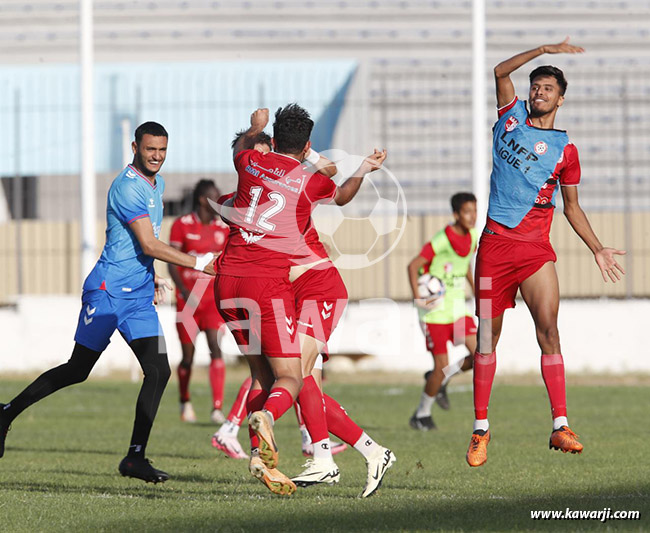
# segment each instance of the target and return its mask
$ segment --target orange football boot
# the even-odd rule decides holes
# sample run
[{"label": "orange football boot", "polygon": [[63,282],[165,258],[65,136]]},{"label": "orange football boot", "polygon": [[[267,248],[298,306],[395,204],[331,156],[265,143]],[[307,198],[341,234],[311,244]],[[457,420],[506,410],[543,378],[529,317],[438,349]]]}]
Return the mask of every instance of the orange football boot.
[{"label": "orange football boot", "polygon": [[269,468],[266,466],[260,456],[256,454],[252,454],[249,465],[249,469],[252,475],[266,485],[269,490],[275,494],[283,496],[288,496],[292,494],[296,491],[296,486],[291,479],[278,470]]},{"label": "orange football boot", "polygon": [[276,469],[279,460],[278,449],[274,439],[273,426],[273,422],[270,414],[264,411],[257,411],[251,414],[249,421],[249,425],[256,434],[259,439],[259,455],[268,469]]},{"label": "orange football boot", "polygon": [[582,452],[583,446],[577,439],[579,436],[574,433],[568,426],[561,426],[560,428],[552,432],[549,442],[549,449],[561,450],[564,453],[570,452],[574,454]]},{"label": "orange football boot", "polygon": [[488,430],[482,435],[477,432],[473,432],[466,457],[468,464],[472,467],[477,467],[483,465],[487,460],[487,446],[491,437],[490,431]]}]

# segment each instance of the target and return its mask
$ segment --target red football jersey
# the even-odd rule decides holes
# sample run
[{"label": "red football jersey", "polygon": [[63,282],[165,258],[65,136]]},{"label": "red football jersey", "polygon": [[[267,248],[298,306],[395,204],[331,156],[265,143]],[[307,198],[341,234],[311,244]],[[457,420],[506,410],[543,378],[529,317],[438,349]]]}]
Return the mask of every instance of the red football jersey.
[{"label": "red football jersey", "polygon": [[[199,255],[210,252],[215,253],[222,251],[226,244],[230,228],[218,218],[213,220],[207,225],[203,224],[196,213],[191,213],[177,218],[173,223],[170,234],[170,243],[182,251],[191,255]],[[210,278],[211,282],[204,295],[213,295],[214,277],[190,268],[178,267],[185,288],[191,291],[197,279],[202,277]],[[177,288],[177,299],[180,294]]]},{"label": "red football jersey", "polygon": [[241,277],[288,277],[291,257],[304,241],[303,235],[309,227],[311,213],[317,202],[333,199],[337,186],[330,178],[318,173],[312,174],[305,169],[300,161],[288,156],[272,152],[263,154],[255,150],[244,150],[235,156],[235,167],[238,173],[238,186],[233,208],[227,216],[232,223],[227,245],[219,260],[219,274]]},{"label": "red football jersey", "polygon": [[291,258],[291,265],[304,265],[312,263],[321,259],[328,259],[329,256],[325,247],[321,241],[318,233],[313,224],[312,220],[310,219],[308,228],[303,237],[303,239]]}]

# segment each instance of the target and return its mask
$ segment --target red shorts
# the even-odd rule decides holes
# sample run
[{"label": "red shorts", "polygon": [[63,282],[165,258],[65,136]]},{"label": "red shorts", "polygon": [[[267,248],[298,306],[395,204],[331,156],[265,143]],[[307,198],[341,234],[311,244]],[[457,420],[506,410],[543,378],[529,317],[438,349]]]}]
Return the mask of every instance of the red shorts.
[{"label": "red shorts", "polygon": [[287,278],[258,278],[217,275],[215,285],[215,298],[220,313],[236,340],[241,350],[247,355],[263,354],[268,357],[302,357],[297,335],[294,293]]},{"label": "red shorts", "polygon": [[536,272],[546,263],[550,261],[555,262],[557,257],[549,241],[532,242],[516,240],[508,237],[483,233],[479,246],[476,261],[475,281],[476,287],[476,315],[480,318],[493,318],[501,315],[506,309],[515,307],[515,298],[520,284]]},{"label": "red shorts", "polygon": [[347,303],[348,295],[345,285],[337,269],[332,265],[328,268],[317,268],[323,264],[308,270],[295,280],[292,284],[294,290],[296,311],[298,319],[298,331],[326,343],[341,317]]},{"label": "red shorts", "polygon": [[180,294],[177,294],[177,301],[176,306],[177,310],[176,321],[176,326],[181,344],[193,344],[199,332],[211,329],[218,330],[225,323],[218,311],[212,293],[205,293],[198,307],[193,310],[187,307],[185,301]]},{"label": "red shorts", "polygon": [[447,354],[447,342],[449,341],[456,345],[463,343],[468,335],[476,335],[477,329],[476,325],[472,317],[467,316],[459,318],[456,322],[447,324],[433,324],[421,322],[422,329],[425,335],[427,349],[434,355]]}]

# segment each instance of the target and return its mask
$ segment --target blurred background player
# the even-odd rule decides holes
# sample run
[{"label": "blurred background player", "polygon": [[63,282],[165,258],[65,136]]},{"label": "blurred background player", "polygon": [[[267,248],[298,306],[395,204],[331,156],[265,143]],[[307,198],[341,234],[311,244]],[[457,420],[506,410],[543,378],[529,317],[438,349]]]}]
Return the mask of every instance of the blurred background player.
[{"label": "blurred background player", "polygon": [[[195,341],[200,330],[205,332],[210,353],[209,379],[212,393],[212,403],[211,420],[218,425],[226,421],[222,411],[226,369],[219,345],[221,327],[224,323],[216,308],[214,297],[214,278],[192,269],[184,268],[169,264],[169,272],[176,286],[177,328],[182,350],[182,360],[177,368],[180,397],[180,415],[182,421],[192,423],[197,421],[190,397],[189,386],[195,349]],[[229,228],[216,214],[209,201],[215,202],[219,197],[219,192],[213,180],[202,179],[195,186],[192,197],[193,201],[193,211],[178,218],[173,223],[170,234],[170,245],[188,254],[199,255],[210,251],[218,253],[223,250],[228,234]]]},{"label": "blurred background player", "polygon": [[154,303],[156,297],[161,298],[167,284],[154,273],[154,258],[214,275],[212,252],[192,257],[158,240],[163,212],[164,181],[158,173],[166,159],[168,135],[163,126],[154,122],[147,122],[137,127],[132,145],[134,160],[114,180],[108,192],[106,242],[100,258],[84,282],[82,300],[72,355],[68,362],[42,374],[15,398],[5,405],[0,403],[0,458],[4,452],[4,444],[9,426],[16,417],[31,405],[64,387],[85,381],[97,361],[110,342],[111,335],[117,329],[136,355],[144,374],[144,380],[138,397],[132,436],[127,456],[120,462],[119,471],[123,475],[154,483],[167,481],[170,475],[153,467],[145,456],[146,447],[161,398],[170,375],[165,342]]},{"label": "blurred background player", "polygon": [[491,438],[487,416],[489,399],[496,368],[496,346],[500,337],[505,309],[514,307],[518,288],[534,320],[537,338],[541,351],[541,370],[550,400],[553,424],[549,447],[566,452],[581,453],[583,446],[569,426],[567,417],[565,375],[557,325],[559,302],[559,286],[555,267],[556,255],[549,240],[558,182],[561,187],[565,215],[574,230],[592,252],[604,280],[618,281],[624,272],[614,256],[626,252],[602,247],[578,201],[577,186],[580,182],[580,165],[576,147],[570,143],[566,132],[554,129],[555,115],[564,101],[567,83],[562,70],[552,66],[541,66],[530,72],[529,105],[517,99],[510,74],[541,54],[582,53],[584,49],[569,44],[568,38],[560,44],[546,45],[518,54],[499,64],[494,69],[499,117],[493,129],[493,165],[487,223],[482,235],[476,261],[476,308],[479,319],[478,350],[474,357],[474,397],[475,417],[474,428],[466,458],[470,466],[480,466],[487,461],[487,446]]},{"label": "blurred background player", "polygon": [[[410,426],[417,430],[430,430],[436,427],[430,412],[436,400],[442,409],[450,408],[446,393],[447,383],[454,374],[471,369],[476,346],[476,326],[466,307],[465,300],[465,279],[474,293],[474,284],[471,269],[471,262],[477,246],[477,233],[475,227],[477,214],[475,197],[473,193],[461,192],[452,196],[451,201],[454,223],[447,226],[434,235],[430,242],[426,243],[418,255],[408,265],[409,281],[418,310],[422,328],[425,334],[427,348],[432,354],[434,362],[433,371],[427,372],[425,385],[419,405],[409,421]],[[432,302],[422,298],[418,292],[418,278],[421,273],[428,273],[444,282],[445,294]],[[464,342],[470,354],[460,362],[449,366],[447,347],[449,341],[456,345]]]}]

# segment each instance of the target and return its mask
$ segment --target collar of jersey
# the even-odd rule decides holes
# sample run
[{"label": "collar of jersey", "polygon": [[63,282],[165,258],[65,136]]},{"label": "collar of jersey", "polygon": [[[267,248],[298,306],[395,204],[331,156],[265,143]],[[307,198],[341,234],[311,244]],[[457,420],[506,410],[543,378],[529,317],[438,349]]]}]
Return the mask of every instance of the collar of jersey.
[{"label": "collar of jersey", "polygon": [[300,164],[302,164],[302,162],[295,158],[294,158],[291,156],[284,154],[276,152],[273,152],[273,154],[280,156],[282,156],[293,160]]},{"label": "collar of jersey", "polygon": [[140,177],[146,181],[154,190],[157,188],[157,182],[156,184],[152,184],[150,180],[138,171],[133,165],[129,164],[128,167],[132,170]]}]

